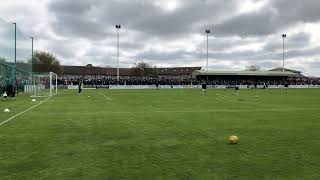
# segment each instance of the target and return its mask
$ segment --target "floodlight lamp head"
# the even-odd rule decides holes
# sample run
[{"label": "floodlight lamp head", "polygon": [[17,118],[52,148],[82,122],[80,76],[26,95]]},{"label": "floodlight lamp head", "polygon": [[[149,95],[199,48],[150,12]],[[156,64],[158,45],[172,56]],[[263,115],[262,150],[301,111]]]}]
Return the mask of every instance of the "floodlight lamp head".
[{"label": "floodlight lamp head", "polygon": [[121,25],[116,25],[116,28],[119,29],[121,28]]},{"label": "floodlight lamp head", "polygon": [[207,29],[206,32],[208,35],[210,32],[210,30]]},{"label": "floodlight lamp head", "polygon": [[282,34],[282,37],[285,38],[286,36],[286,34]]}]

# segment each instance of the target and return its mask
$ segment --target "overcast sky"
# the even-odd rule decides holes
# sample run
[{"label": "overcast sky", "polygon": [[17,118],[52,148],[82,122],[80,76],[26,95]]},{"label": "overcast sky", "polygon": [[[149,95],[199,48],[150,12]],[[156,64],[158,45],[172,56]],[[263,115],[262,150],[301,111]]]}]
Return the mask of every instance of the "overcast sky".
[{"label": "overcast sky", "polygon": [[179,66],[197,66],[206,67],[206,37],[205,30],[209,28],[212,32],[209,37],[209,69],[231,70],[241,70],[250,65],[255,64],[260,65],[263,70],[282,66],[282,33],[286,33],[285,46],[285,67],[300,70],[307,74],[320,76],[320,15],[319,10],[320,0],[157,0],[22,0],[0,0],[0,17],[8,22],[16,21],[23,33],[27,36],[35,36],[35,49],[48,51],[57,56],[62,64],[71,65],[85,65],[90,63],[96,66],[116,66],[116,24],[121,24],[120,37],[120,67],[131,67],[135,62],[142,61],[162,67]]}]

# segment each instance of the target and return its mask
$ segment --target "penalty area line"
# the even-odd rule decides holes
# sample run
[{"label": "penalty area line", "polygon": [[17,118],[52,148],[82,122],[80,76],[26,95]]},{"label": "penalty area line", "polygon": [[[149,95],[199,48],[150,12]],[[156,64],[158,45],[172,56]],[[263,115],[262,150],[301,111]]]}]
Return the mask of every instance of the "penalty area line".
[{"label": "penalty area line", "polygon": [[4,121],[0,122],[0,127],[5,124],[12,120],[20,115],[25,113],[37,107],[47,101],[50,97],[50,96],[41,102],[23,111],[16,114]]},{"label": "penalty area line", "polygon": [[104,96],[105,100],[107,100],[111,101],[112,99],[109,97],[103,94],[102,95]]}]

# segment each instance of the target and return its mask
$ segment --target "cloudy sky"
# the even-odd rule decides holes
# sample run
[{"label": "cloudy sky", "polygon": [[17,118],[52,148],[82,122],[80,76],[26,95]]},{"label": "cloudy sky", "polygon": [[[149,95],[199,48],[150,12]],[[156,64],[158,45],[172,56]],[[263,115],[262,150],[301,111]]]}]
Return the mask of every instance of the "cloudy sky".
[{"label": "cloudy sky", "polygon": [[241,70],[250,65],[255,64],[260,65],[263,70],[282,66],[282,33],[286,33],[285,46],[285,66],[306,72],[306,75],[315,75],[320,76],[320,1],[316,0],[167,0],[32,0],[1,0],[0,7],[0,18],[8,22],[16,21],[22,31],[27,36],[31,35],[35,37],[35,49],[48,51],[56,55],[62,64],[73,65],[85,65],[90,63],[96,66],[116,66],[116,33],[115,24],[121,24],[120,37],[120,67],[131,67],[135,62],[142,61],[155,65],[164,67],[177,66],[206,66],[206,38],[205,29],[210,29],[212,33],[209,37],[209,69],[224,69]]}]

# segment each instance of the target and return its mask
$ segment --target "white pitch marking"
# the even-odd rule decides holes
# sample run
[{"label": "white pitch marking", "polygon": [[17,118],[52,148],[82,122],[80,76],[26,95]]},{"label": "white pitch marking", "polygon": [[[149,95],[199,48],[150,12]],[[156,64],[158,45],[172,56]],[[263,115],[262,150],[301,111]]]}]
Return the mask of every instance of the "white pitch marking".
[{"label": "white pitch marking", "polygon": [[41,102],[23,111],[19,113],[18,113],[4,121],[0,122],[0,127],[5,124],[12,120],[13,119],[19,116],[20,115],[25,113],[42,104],[47,101],[50,97],[50,95],[48,98]]},{"label": "white pitch marking", "polygon": [[106,100],[113,100],[111,98],[103,94],[103,96],[104,96]]},{"label": "white pitch marking", "polygon": [[[149,114],[150,113],[197,113],[216,112],[266,112],[271,111],[269,112],[276,111],[281,112],[281,111],[285,112],[286,111],[319,111],[320,109],[312,108],[298,108],[292,109],[286,108],[288,109],[237,109],[228,109],[204,110],[190,110],[170,111],[163,110],[153,111],[148,111]],[[136,111],[117,111],[119,112],[113,111],[106,111],[102,110],[100,111],[95,109],[95,111],[93,112],[80,112],[76,113],[72,112],[60,112],[60,114],[65,114],[70,115],[74,114],[77,115],[81,114],[86,115],[97,114],[101,113],[102,114],[143,114],[147,113],[148,112],[141,111],[142,112]],[[48,115],[48,113],[28,113],[31,115]],[[68,111],[68,109],[65,109],[65,111]],[[75,110],[77,109],[73,109],[71,110]],[[83,109],[78,109],[81,110]]]}]

